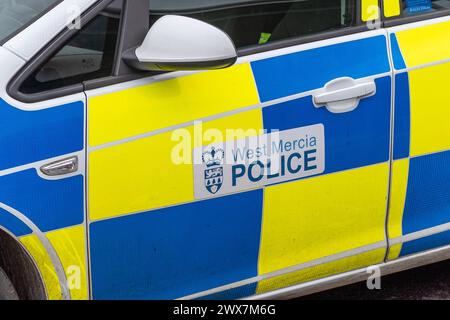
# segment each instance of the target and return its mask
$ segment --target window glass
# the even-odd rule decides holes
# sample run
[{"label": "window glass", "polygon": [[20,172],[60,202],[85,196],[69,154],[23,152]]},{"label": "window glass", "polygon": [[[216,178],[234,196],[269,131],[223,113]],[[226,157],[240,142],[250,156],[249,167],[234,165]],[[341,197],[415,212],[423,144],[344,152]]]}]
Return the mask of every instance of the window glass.
[{"label": "window glass", "polygon": [[111,15],[101,14],[93,20],[81,30],[62,48],[50,59],[45,64],[39,68],[22,84],[19,90],[24,93],[34,93],[46,91],[67,86],[102,77],[110,76],[112,72],[119,26],[119,18]]},{"label": "window glass", "polygon": [[404,16],[408,16],[422,13],[426,13],[433,12],[443,10],[450,9],[450,0],[403,0],[402,3]]},{"label": "window glass", "polygon": [[0,42],[2,41],[15,32],[19,30],[30,22],[40,14],[59,1],[53,0],[0,0]]},{"label": "window glass", "polygon": [[328,31],[332,31],[351,26],[355,24],[355,1],[343,0],[280,0],[276,1],[222,0],[150,0],[150,20],[151,24],[163,15],[170,14],[184,15],[207,22],[223,30],[231,37],[238,48],[249,46],[262,45],[276,41]]}]

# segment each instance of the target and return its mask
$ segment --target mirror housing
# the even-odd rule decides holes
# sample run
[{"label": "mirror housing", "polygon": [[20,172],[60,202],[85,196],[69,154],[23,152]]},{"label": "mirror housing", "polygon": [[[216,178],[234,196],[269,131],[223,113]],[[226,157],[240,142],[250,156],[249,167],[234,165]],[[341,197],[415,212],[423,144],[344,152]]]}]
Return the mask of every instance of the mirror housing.
[{"label": "mirror housing", "polygon": [[237,54],[236,49],[232,41],[227,34],[215,27],[202,21],[182,16],[170,15],[166,15],[156,21],[147,34],[141,46],[127,51],[124,55],[125,62],[135,69],[149,71],[170,71],[193,70],[205,70],[220,69],[228,67],[234,64],[237,59]]}]

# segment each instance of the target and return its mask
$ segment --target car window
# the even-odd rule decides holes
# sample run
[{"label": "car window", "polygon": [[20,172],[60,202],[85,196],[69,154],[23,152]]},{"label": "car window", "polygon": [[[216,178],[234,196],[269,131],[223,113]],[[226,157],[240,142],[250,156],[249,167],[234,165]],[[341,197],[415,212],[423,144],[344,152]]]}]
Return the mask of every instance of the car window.
[{"label": "car window", "polygon": [[426,13],[444,10],[450,10],[450,0],[402,0],[403,16],[417,15],[416,14]]},{"label": "car window", "polygon": [[237,48],[264,45],[271,42],[329,31],[337,30],[352,26],[356,23],[356,16],[355,1],[341,0],[281,0],[277,1],[219,0],[188,0],[184,1],[172,0],[150,0],[150,24],[154,23],[160,17],[167,14],[175,14],[189,16],[209,23],[226,32],[233,40]]},{"label": "car window", "polygon": [[83,28],[63,47],[53,56],[22,83],[19,90],[20,92],[28,94],[37,93],[67,86],[98,78],[106,77],[111,75],[113,67],[119,26],[119,18],[108,14],[101,14]]},{"label": "car window", "polygon": [[59,1],[53,0],[0,0],[0,43],[29,23],[38,16]]}]

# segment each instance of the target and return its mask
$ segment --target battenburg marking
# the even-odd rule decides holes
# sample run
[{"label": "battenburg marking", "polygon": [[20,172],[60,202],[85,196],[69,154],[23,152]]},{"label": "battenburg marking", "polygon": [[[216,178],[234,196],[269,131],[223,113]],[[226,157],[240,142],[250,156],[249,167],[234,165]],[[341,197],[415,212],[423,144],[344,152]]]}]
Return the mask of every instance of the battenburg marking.
[{"label": "battenburg marking", "polygon": [[319,174],[325,172],[325,145],[324,128],[322,124],[270,133],[255,137],[202,147],[194,149],[194,183],[195,197],[199,199],[247,190],[273,184]]}]

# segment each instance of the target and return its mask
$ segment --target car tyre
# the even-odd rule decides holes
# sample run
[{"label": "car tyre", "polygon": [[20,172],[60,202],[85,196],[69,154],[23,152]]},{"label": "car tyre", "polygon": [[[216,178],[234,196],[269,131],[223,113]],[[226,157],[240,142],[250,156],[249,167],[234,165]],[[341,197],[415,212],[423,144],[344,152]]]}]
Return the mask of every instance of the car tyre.
[{"label": "car tyre", "polygon": [[0,300],[19,300],[19,298],[15,289],[13,285],[6,274],[2,268],[0,268]]}]

